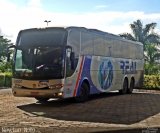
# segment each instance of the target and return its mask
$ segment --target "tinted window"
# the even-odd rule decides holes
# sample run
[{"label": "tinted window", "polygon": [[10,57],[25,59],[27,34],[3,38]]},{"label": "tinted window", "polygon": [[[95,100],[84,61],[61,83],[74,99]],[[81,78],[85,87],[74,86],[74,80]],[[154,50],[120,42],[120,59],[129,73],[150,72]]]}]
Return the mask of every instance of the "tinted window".
[{"label": "tinted window", "polygon": [[78,56],[79,58],[80,46],[80,32],[78,31],[73,31],[75,30],[71,31],[70,30],[68,37],[68,44],[66,44],[72,47],[72,50],[75,54],[76,59]]},{"label": "tinted window", "polygon": [[63,29],[56,29],[52,28],[50,29],[42,29],[28,30],[20,32],[17,43],[18,46],[32,47],[32,46],[36,47],[34,46],[43,46],[41,45],[50,46],[59,45],[63,46],[66,41],[66,31]]}]

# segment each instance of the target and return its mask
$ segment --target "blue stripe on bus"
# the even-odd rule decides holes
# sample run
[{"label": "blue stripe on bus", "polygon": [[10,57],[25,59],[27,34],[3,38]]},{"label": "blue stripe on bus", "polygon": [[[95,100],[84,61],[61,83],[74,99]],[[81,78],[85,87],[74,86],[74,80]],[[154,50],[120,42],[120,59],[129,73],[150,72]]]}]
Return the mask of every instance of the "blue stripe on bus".
[{"label": "blue stripe on bus", "polygon": [[81,77],[81,81],[80,79],[79,84],[77,92],[77,96],[81,95],[80,94],[80,89],[82,84],[85,79],[87,79],[90,85],[90,94],[100,93],[98,92],[100,92],[93,83],[92,81],[91,74],[91,70],[90,72],[91,68],[91,64],[92,58],[91,56],[86,56],[84,60],[84,61]]}]

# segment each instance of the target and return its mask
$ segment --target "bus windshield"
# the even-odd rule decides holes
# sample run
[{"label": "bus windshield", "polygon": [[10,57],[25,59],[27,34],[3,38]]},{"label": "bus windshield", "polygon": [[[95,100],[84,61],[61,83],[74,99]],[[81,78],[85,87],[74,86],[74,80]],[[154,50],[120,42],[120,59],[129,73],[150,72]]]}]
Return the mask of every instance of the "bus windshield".
[{"label": "bus windshield", "polygon": [[35,30],[34,29],[27,31],[23,31],[23,32],[19,34],[19,36],[17,40],[17,47],[15,57],[15,63],[13,76],[16,78],[27,79],[40,79],[38,80],[45,79],[59,79],[64,77],[64,59],[63,55],[64,51],[64,47],[66,44],[66,31],[63,29],[53,29]]},{"label": "bus windshield", "polygon": [[61,78],[63,77],[64,63],[63,55],[63,51],[62,47],[46,47],[42,46],[44,47],[29,48],[23,49],[17,49],[15,61],[15,67],[14,76],[18,78],[29,79],[44,79]]}]

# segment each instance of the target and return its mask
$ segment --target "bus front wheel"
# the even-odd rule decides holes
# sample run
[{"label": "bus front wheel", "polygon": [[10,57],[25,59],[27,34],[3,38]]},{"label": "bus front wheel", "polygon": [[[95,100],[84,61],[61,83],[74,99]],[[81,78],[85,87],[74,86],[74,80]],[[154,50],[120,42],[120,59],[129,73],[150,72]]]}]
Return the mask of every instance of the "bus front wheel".
[{"label": "bus front wheel", "polygon": [[89,88],[87,84],[85,83],[84,83],[81,85],[80,92],[79,96],[78,96],[75,98],[76,102],[84,102],[88,100],[89,92]]}]

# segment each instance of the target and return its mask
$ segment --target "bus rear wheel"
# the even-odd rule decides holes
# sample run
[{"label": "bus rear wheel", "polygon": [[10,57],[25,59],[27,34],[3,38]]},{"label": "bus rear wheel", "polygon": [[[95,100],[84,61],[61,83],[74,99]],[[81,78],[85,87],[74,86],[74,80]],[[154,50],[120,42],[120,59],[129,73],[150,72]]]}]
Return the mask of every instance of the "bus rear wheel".
[{"label": "bus rear wheel", "polygon": [[80,91],[80,95],[79,96],[75,98],[76,102],[84,102],[88,100],[89,92],[89,88],[87,84],[85,83],[84,82],[81,86]]},{"label": "bus rear wheel", "polygon": [[119,90],[119,93],[122,94],[126,94],[128,89],[128,83],[126,78],[123,83],[123,89]]},{"label": "bus rear wheel", "polygon": [[43,98],[35,97],[36,100],[40,103],[44,103],[48,101],[50,99],[48,98]]},{"label": "bus rear wheel", "polygon": [[128,94],[131,94],[133,91],[135,84],[134,86],[135,82],[134,84],[134,79],[131,79],[130,86],[127,91]]}]

